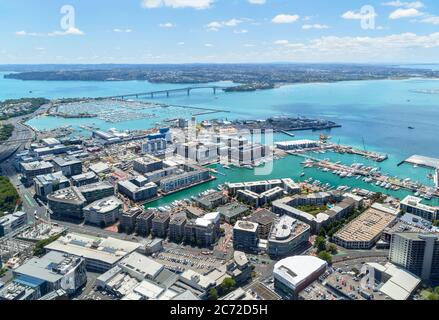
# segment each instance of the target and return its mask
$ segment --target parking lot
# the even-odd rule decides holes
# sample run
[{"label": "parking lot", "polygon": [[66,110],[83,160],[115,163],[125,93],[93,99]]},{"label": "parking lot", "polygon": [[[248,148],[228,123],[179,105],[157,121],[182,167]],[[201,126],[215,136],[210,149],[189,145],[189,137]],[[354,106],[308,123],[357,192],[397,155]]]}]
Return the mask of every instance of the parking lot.
[{"label": "parking lot", "polygon": [[320,283],[320,282],[316,281],[302,291],[299,296],[301,300],[342,300],[343,298],[335,293],[331,290]]},{"label": "parking lot", "polygon": [[359,274],[366,262],[374,262],[382,264],[386,263],[388,259],[381,257],[374,257],[376,258],[362,259],[357,259],[334,264],[333,269],[330,269],[326,276],[324,277],[323,282],[332,288],[337,292],[349,299],[358,300],[387,300],[390,299],[381,293],[371,284],[362,285],[361,281],[362,277]]},{"label": "parking lot", "polygon": [[225,263],[225,261],[216,258],[212,255],[210,251],[206,250],[202,251],[194,250],[186,250],[186,248],[165,248],[162,252],[154,254],[153,256],[156,261],[161,263],[170,268],[181,272],[185,270],[190,269],[199,273],[203,274]]}]

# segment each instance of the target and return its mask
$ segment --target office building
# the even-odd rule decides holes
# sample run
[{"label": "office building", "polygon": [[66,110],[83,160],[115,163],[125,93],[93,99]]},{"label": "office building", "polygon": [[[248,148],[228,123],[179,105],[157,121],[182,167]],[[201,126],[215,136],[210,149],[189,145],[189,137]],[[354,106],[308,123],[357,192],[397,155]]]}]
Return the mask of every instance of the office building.
[{"label": "office building", "polygon": [[251,252],[255,252],[257,250],[258,242],[258,235],[257,231],[259,226],[255,223],[247,221],[243,221],[239,220],[241,221],[237,221],[233,229],[233,245],[236,250],[241,250],[247,252],[247,251]]},{"label": "office building", "polygon": [[313,256],[293,256],[284,259],[276,263],[273,270],[275,291],[285,298],[293,300],[297,299],[299,293],[309,285],[320,277],[326,271],[327,265],[325,261]]},{"label": "office building", "polygon": [[85,264],[85,260],[80,257],[52,251],[40,258],[34,257],[13,271],[14,277],[14,282],[21,284],[30,286],[37,291],[39,296],[43,296],[51,292],[61,289],[65,291],[69,295],[76,293],[80,288],[84,286],[87,280]]},{"label": "office building", "polygon": [[65,177],[61,171],[57,172],[44,175],[40,175],[34,178],[34,182],[35,194],[43,201],[47,200],[47,196],[52,193],[58,190],[66,188],[70,186],[70,181]]},{"label": "office building", "polygon": [[33,182],[33,180],[36,176],[45,175],[53,172],[54,168],[52,164],[48,162],[44,161],[35,161],[31,162],[25,162],[20,163],[21,167],[21,170],[23,174],[23,182],[26,186],[30,186]]},{"label": "office building", "polygon": [[163,161],[155,157],[148,155],[147,156],[134,160],[133,165],[133,169],[137,172],[141,174],[145,174],[151,172],[152,172],[163,169]]},{"label": "office building", "polygon": [[157,212],[152,220],[152,223],[151,234],[155,237],[163,238],[164,239],[167,237],[170,220],[170,214],[167,212]]},{"label": "office building", "polygon": [[84,185],[78,188],[79,190],[83,195],[87,202],[87,203],[91,203],[101,199],[106,198],[112,196],[114,196],[114,186],[112,185],[108,182],[98,182],[96,183]]},{"label": "office building", "polygon": [[82,172],[82,163],[81,161],[74,157],[68,157],[64,158],[58,157],[54,159],[53,158],[54,170],[57,171],[62,171],[65,176],[69,177],[81,174]]},{"label": "office building", "polygon": [[91,224],[103,227],[114,224],[119,218],[119,217],[123,203],[119,199],[114,196],[112,196],[94,202],[84,208],[83,211],[85,222]]},{"label": "office building", "polygon": [[439,280],[439,236],[435,234],[421,233],[406,232],[402,233],[396,233],[392,234],[389,256],[390,262],[407,270],[427,281],[432,280]]},{"label": "office building", "polygon": [[439,216],[439,207],[435,207],[426,205],[421,203],[423,199],[412,196],[408,196],[400,202],[400,206],[402,212],[416,215],[422,218],[427,220],[432,221],[438,220]]},{"label": "office building", "polygon": [[118,262],[140,247],[140,244],[113,238],[100,238],[87,235],[73,233],[69,233],[46,246],[45,250],[60,252],[84,258],[86,263],[87,270],[91,272],[103,273],[114,267]]},{"label": "office building", "polygon": [[78,175],[72,176],[71,179],[73,185],[77,187],[78,187],[99,182],[99,180],[95,173],[91,171]]},{"label": "office building", "polygon": [[372,269],[377,287],[378,291],[385,295],[393,300],[401,301],[410,299],[420,287],[422,281],[419,277],[391,263],[386,263],[384,266],[377,263],[367,263],[368,270]]},{"label": "office building", "polygon": [[83,209],[86,204],[86,200],[82,194],[77,187],[69,187],[55,192],[47,196],[48,205],[53,217],[63,220],[74,220],[78,221],[83,219]]},{"label": "office building", "polygon": [[299,250],[304,248],[309,245],[310,230],[310,226],[300,221],[285,215],[275,220],[274,222],[268,238],[268,255],[275,257],[282,257],[297,253]]},{"label": "office building", "polygon": [[19,211],[12,214],[6,215],[2,217],[0,217],[0,237],[2,237],[11,233],[26,225],[28,220],[28,215],[24,212]]}]

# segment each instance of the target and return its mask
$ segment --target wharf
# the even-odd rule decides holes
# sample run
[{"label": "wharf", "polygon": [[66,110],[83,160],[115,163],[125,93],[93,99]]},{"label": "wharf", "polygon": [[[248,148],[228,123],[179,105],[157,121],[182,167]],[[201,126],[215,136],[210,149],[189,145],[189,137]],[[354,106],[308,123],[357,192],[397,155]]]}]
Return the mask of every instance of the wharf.
[{"label": "wharf", "polygon": [[439,159],[435,158],[417,155],[414,155],[398,164],[398,166],[400,166],[405,163],[409,163],[414,165],[435,169],[439,169]]}]

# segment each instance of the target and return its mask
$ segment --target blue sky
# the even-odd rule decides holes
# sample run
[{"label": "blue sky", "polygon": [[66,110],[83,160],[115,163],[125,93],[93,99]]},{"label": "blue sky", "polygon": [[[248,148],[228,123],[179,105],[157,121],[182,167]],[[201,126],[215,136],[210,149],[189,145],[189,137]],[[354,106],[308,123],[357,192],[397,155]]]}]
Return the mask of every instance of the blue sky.
[{"label": "blue sky", "polygon": [[[419,63],[439,62],[439,2],[435,0],[413,1],[395,0],[370,1],[348,0],[129,0],[38,0],[0,0],[0,63],[145,63],[240,62],[365,62]],[[70,8],[74,8],[74,17],[61,26],[61,19],[72,12]],[[63,14],[59,11],[66,5],[72,6]]]}]

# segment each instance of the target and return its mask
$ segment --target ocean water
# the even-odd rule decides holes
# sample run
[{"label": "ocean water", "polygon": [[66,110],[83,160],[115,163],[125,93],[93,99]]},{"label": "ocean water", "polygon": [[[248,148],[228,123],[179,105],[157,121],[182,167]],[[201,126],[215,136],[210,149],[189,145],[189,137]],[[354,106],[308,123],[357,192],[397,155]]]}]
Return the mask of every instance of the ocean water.
[{"label": "ocean water", "polygon": [[[343,155],[320,155],[348,164],[359,162],[381,168],[383,172],[404,178],[409,178],[430,185],[434,184],[426,176],[432,171],[424,168],[414,168],[409,165],[397,166],[401,161],[414,154],[439,158],[439,94],[417,93],[418,90],[439,90],[439,80],[423,79],[359,81],[332,83],[298,84],[285,86],[271,90],[251,92],[228,93],[220,92],[213,96],[212,90],[196,90],[189,96],[183,93],[175,94],[168,98],[164,97],[144,100],[169,104],[213,108],[228,111],[228,113],[220,113],[199,117],[199,120],[217,118],[240,119],[263,119],[273,116],[286,115],[328,119],[340,123],[343,127],[323,132],[332,136],[332,142],[352,145],[362,149],[389,154],[389,160],[378,164],[359,157]],[[83,82],[77,81],[61,82],[25,81],[4,79],[0,73],[0,99],[27,97],[31,96],[52,98],[73,97],[99,97],[185,87],[190,86],[183,84],[153,84],[143,81],[113,82]],[[78,127],[83,124],[95,124],[103,129],[116,128],[121,130],[132,129],[141,129],[154,125],[155,119],[149,119],[112,123],[96,119],[66,119],[47,117],[40,117],[28,121],[35,128],[41,130],[67,125]],[[226,171],[227,177],[218,176],[218,180],[167,198],[166,200],[199,192],[224,181],[238,181],[268,179],[269,177],[255,177],[253,171],[246,169]],[[303,170],[300,164],[299,158],[288,157],[275,163],[275,169],[271,177],[290,177],[297,178]],[[316,178],[325,183],[351,185],[357,187],[367,187],[373,191],[377,188],[354,179],[340,179],[332,174],[316,171]],[[295,132],[297,138],[306,138],[317,139],[322,132]],[[291,140],[287,135],[277,135],[276,140]],[[163,117],[175,118],[177,114],[164,114]],[[405,195],[404,190],[394,194],[400,197]],[[227,85],[231,83],[216,83],[220,85]],[[187,117],[191,114],[181,113]],[[407,129],[414,126],[415,130]]]}]

